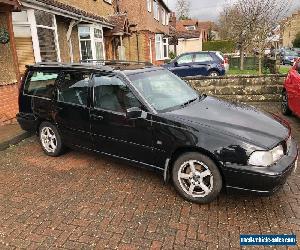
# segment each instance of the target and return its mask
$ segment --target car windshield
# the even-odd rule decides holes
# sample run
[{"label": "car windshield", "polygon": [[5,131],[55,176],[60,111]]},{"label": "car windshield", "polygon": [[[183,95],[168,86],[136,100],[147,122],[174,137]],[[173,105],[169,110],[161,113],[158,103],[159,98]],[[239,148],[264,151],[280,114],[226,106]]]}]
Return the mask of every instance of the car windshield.
[{"label": "car windshield", "polygon": [[195,101],[199,98],[199,94],[188,85],[181,79],[170,72],[166,70],[153,70],[155,71],[150,71],[131,75],[127,75],[133,84],[156,111],[160,112],[164,112],[183,106],[187,105]]}]

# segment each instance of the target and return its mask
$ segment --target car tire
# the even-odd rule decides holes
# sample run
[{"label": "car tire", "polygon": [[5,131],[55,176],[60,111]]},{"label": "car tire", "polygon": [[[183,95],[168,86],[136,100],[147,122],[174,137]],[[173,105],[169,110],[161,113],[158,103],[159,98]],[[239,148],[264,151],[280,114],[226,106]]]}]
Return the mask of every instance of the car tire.
[{"label": "car tire", "polygon": [[288,95],[286,91],[283,91],[282,94],[281,108],[282,114],[287,115],[291,115],[292,113],[292,112],[289,107],[288,100]]},{"label": "car tire", "polygon": [[50,156],[55,157],[61,155],[63,151],[63,147],[61,137],[57,129],[54,125],[49,122],[42,122],[39,128],[39,137],[42,148],[45,153]]},{"label": "car tire", "polygon": [[215,77],[220,76],[220,73],[216,71],[210,71],[208,76],[211,77]]},{"label": "car tire", "polygon": [[212,202],[219,194],[222,188],[222,177],[218,168],[214,162],[210,158],[205,155],[195,152],[189,152],[191,153],[186,153],[180,156],[174,163],[172,171],[172,178],[175,188],[182,197],[188,201],[196,203],[204,204]]}]

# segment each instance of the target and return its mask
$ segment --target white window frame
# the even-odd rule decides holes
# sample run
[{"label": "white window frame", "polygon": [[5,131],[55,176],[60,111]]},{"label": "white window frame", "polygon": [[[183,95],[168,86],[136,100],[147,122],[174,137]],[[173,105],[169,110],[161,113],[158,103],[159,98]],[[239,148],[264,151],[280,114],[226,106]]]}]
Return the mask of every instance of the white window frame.
[{"label": "white window frame", "polygon": [[166,24],[168,27],[170,18],[170,13],[166,13]]},{"label": "white window frame", "polygon": [[[81,45],[81,41],[84,41],[91,40],[91,44],[92,56],[93,57],[92,60],[97,60],[96,47],[96,42],[98,42],[102,43],[103,51],[103,59],[104,61],[106,57],[105,50],[105,46],[103,32],[103,27],[100,25],[90,24],[86,24],[84,25],[78,25],[78,27],[89,27],[90,29],[90,39],[81,39],[80,37],[80,33],[78,32],[79,45],[80,55],[80,60],[82,60]],[[95,35],[95,29],[97,29],[101,30],[102,34],[102,38],[96,38]]]},{"label": "white window frame", "polygon": [[152,12],[152,0],[147,0],[147,8],[148,12]]},{"label": "white window frame", "polygon": [[162,17],[162,24],[165,25],[166,25],[166,11],[163,7],[162,9],[161,15]]},{"label": "white window frame", "polygon": [[112,0],[104,0],[104,2],[111,4],[112,4]]},{"label": "white window frame", "polygon": [[13,25],[20,26],[30,26],[31,33],[32,39],[33,49],[35,61],[36,63],[41,62],[42,62],[40,51],[39,41],[38,36],[37,29],[38,27],[53,30],[54,32],[55,46],[56,44],[57,60],[59,62],[61,62],[61,58],[59,45],[58,38],[57,27],[56,18],[54,14],[50,13],[48,13],[53,15],[53,25],[52,27],[40,25],[37,25],[35,16],[34,9],[28,9],[27,12],[27,21],[29,22],[14,22]]},{"label": "white window frame", "polygon": [[157,0],[155,0],[153,1],[153,5],[154,19],[156,19],[158,22],[160,17],[159,12],[159,5]]},{"label": "white window frame", "polygon": [[[163,38],[163,35],[161,34],[155,34],[155,52],[156,60],[164,60],[169,58],[169,47],[168,38]],[[167,46],[167,57],[164,56],[164,46]],[[163,41],[165,40],[166,42]]]}]

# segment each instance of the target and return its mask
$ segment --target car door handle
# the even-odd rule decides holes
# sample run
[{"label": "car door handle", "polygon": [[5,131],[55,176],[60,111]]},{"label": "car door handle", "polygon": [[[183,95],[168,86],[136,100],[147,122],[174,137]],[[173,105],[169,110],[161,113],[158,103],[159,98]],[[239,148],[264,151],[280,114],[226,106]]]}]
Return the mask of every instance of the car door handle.
[{"label": "car door handle", "polygon": [[103,120],[104,119],[103,116],[97,115],[92,114],[91,117],[93,120]]}]

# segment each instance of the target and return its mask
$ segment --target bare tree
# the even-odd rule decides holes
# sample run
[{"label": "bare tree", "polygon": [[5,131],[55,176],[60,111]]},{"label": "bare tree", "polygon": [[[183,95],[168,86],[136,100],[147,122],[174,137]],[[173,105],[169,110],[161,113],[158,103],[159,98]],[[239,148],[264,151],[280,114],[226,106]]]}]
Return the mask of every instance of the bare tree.
[{"label": "bare tree", "polygon": [[241,60],[240,68],[243,69],[243,51],[249,47],[254,47],[259,55],[259,72],[261,75],[262,69],[262,59],[265,49],[269,42],[269,38],[282,17],[286,14],[291,4],[292,0],[237,0],[235,4],[226,6],[220,16],[219,21],[220,32],[221,36],[236,42],[240,50]]},{"label": "bare tree", "polygon": [[176,5],[176,10],[178,18],[182,20],[183,19],[189,19],[190,15],[190,11],[191,5],[190,0],[177,0]]}]

